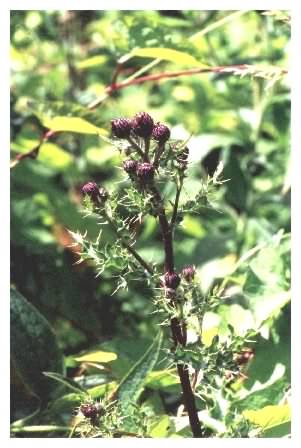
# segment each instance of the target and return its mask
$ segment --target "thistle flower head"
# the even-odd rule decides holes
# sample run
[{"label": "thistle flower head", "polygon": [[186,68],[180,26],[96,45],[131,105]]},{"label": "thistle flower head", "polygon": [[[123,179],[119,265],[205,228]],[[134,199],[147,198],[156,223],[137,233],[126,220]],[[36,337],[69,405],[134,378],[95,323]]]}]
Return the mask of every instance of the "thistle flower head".
[{"label": "thistle flower head", "polygon": [[95,182],[91,181],[82,186],[82,193],[88,196],[92,199],[93,202],[95,202],[98,200],[99,194],[99,188],[97,184]]},{"label": "thistle flower head", "polygon": [[96,405],[92,403],[88,403],[90,404],[82,404],[79,409],[82,414],[87,418],[94,419],[97,417],[98,413],[98,409]]},{"label": "thistle flower head", "polygon": [[116,137],[121,139],[129,137],[132,127],[132,123],[130,119],[124,118],[120,118],[112,120],[111,119],[112,134]]},{"label": "thistle flower head", "polygon": [[132,159],[128,159],[123,162],[123,167],[124,171],[130,175],[130,176],[136,174],[137,165],[137,161],[136,161]]},{"label": "thistle flower head", "polygon": [[98,205],[105,202],[106,201],[108,197],[108,193],[107,192],[103,187],[99,188],[97,184],[95,182],[91,181],[87,183],[82,187],[82,193],[85,195],[89,196],[92,201],[95,205]]},{"label": "thistle flower head", "polygon": [[190,283],[194,278],[196,270],[195,266],[194,265],[190,265],[185,267],[184,267],[181,274],[182,274],[182,276],[186,281]]},{"label": "thistle flower head", "polygon": [[181,280],[179,276],[176,272],[172,271],[174,272],[166,272],[164,276],[164,282],[166,287],[172,289],[176,289],[179,285]]},{"label": "thistle flower head", "polygon": [[169,128],[165,125],[160,123],[157,123],[154,127],[152,133],[152,138],[160,143],[165,143],[170,137],[170,132]]},{"label": "thistle flower head", "polygon": [[154,123],[152,118],[148,113],[144,112],[140,112],[135,115],[135,116],[132,121],[132,128],[135,134],[141,137],[147,138],[151,136],[154,127]]},{"label": "thistle flower head", "polygon": [[151,182],[153,180],[154,176],[154,167],[152,163],[149,163],[146,162],[142,163],[138,163],[136,169],[136,173],[138,178],[141,182],[143,184],[147,184]]}]

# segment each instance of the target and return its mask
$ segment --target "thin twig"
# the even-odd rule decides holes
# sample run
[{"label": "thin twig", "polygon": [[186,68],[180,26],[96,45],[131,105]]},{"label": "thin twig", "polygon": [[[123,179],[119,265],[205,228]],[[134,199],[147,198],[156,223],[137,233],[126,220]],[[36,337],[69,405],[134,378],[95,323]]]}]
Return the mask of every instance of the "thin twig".
[{"label": "thin twig", "polygon": [[172,217],[171,219],[170,226],[173,229],[177,218],[178,208],[180,196],[183,185],[184,178],[182,174],[179,179],[179,183],[177,186],[177,190],[175,200]]},{"label": "thin twig", "polygon": [[[103,102],[104,100],[114,92],[132,85],[140,84],[151,81],[157,81],[170,78],[175,78],[183,76],[188,76],[207,73],[221,73],[228,74],[237,71],[241,72],[250,70],[251,65],[245,64],[237,64],[239,65],[222,66],[208,67],[194,68],[186,70],[169,72],[164,72],[148,75],[142,76],[134,79],[126,80],[122,82],[111,85],[106,88],[103,96],[95,100],[88,105],[88,109],[93,109]],[[279,68],[279,74],[287,74],[288,71],[285,69]]]},{"label": "thin twig", "polygon": [[18,153],[14,160],[11,161],[10,166],[11,169],[15,167],[19,162],[27,158],[33,159],[37,158],[41,147],[43,143],[47,142],[50,138],[51,137],[56,134],[56,131],[53,131],[49,130],[45,132],[41,138],[39,143],[32,149],[25,153]]},{"label": "thin twig", "polygon": [[134,147],[142,158],[143,159],[145,158],[145,154],[138,144],[129,136],[130,137],[127,137],[128,142]]}]

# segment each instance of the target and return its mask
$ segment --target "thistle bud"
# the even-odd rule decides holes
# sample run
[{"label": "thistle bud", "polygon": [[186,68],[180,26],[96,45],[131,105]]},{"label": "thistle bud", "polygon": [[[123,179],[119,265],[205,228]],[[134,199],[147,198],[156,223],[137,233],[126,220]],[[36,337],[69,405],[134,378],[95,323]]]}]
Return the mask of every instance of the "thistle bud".
[{"label": "thistle bud", "polygon": [[181,272],[183,278],[188,282],[190,283],[194,278],[196,270],[195,266],[193,265],[189,265],[191,266],[185,266],[187,267],[183,268],[182,273]]},{"label": "thistle bud", "polygon": [[179,276],[176,272],[166,272],[164,276],[164,282],[166,287],[172,289],[176,289],[179,285],[181,280]]},{"label": "thistle bud", "polygon": [[170,137],[170,132],[169,128],[166,125],[158,123],[154,126],[152,133],[152,138],[160,143],[165,143]]},{"label": "thistle bud", "polygon": [[123,168],[125,172],[129,174],[130,177],[134,176],[136,173],[137,165],[137,161],[130,159],[123,161]]},{"label": "thistle bud", "polygon": [[120,119],[115,119],[111,121],[112,133],[115,137],[122,139],[129,137],[132,127],[132,123],[130,119],[122,118],[118,118]]},{"label": "thistle bud", "polygon": [[99,411],[97,406],[96,405],[91,403],[92,404],[82,404],[79,409],[82,414],[87,418],[94,419],[97,417]]},{"label": "thistle bud", "polygon": [[106,190],[103,187],[99,188],[97,184],[94,182],[87,182],[82,188],[82,193],[90,197],[90,198],[94,204],[95,205],[103,204],[107,199],[108,198],[108,194]]},{"label": "thistle bud", "polygon": [[154,168],[153,164],[145,162],[146,163],[138,163],[136,169],[136,173],[138,178],[141,182],[142,185],[145,185],[149,183],[153,180],[154,176]]},{"label": "thistle bud", "polygon": [[154,123],[152,118],[148,113],[144,112],[141,112],[136,114],[132,121],[132,128],[136,135],[146,138],[150,137],[152,133],[154,127]]}]

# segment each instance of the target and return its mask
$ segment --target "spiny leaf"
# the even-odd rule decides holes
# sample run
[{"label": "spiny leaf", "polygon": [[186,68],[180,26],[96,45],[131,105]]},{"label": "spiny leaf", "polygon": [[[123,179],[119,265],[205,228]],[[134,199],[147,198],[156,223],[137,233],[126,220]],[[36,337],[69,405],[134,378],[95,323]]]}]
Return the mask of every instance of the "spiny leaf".
[{"label": "spiny leaf", "polygon": [[146,352],[137,362],[130,370],[122,380],[117,390],[114,395],[120,402],[124,410],[130,407],[131,404],[135,403],[138,399],[142,389],[142,387],[147,376],[152,370],[156,363],[158,358],[162,343],[162,332],[159,332],[157,336],[151,345]]},{"label": "spiny leaf", "polygon": [[53,388],[53,384],[42,375],[43,370],[54,370],[62,374],[64,370],[62,354],[58,346],[55,334],[44,316],[16,290],[12,288],[11,291],[11,344],[12,362],[24,384],[35,394],[45,399]]}]

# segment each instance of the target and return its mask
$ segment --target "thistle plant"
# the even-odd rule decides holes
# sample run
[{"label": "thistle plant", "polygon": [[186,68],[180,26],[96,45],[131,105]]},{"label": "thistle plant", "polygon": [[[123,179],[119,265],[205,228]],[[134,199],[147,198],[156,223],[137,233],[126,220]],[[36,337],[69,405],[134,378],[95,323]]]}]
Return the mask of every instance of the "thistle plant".
[{"label": "thistle plant", "polygon": [[[197,212],[202,206],[210,204],[211,192],[224,181],[220,180],[221,169],[220,165],[214,175],[202,183],[193,200],[179,201],[187,173],[189,151],[186,142],[170,139],[171,133],[169,127],[162,123],[155,123],[152,117],[146,112],[139,112],[133,119],[121,118],[111,120],[112,143],[119,148],[124,158],[122,165],[126,179],[125,188],[119,191],[108,192],[91,180],[82,187],[86,213],[99,216],[100,232],[96,241],[89,241],[86,235],[72,233],[76,243],[81,246],[80,260],[92,259],[99,274],[113,266],[117,268],[120,280],[116,290],[127,285],[128,277],[133,274],[144,279],[153,292],[154,312],[158,314],[160,327],[169,327],[165,334],[170,334],[172,340],[167,349],[167,357],[171,365],[175,367],[181,383],[183,407],[188,416],[193,438],[207,437],[211,433],[200,421],[198,414],[197,399],[203,400],[213,409],[218,406],[213,391],[217,388],[223,387],[242,375],[242,366],[248,355],[244,349],[246,340],[232,335],[229,341],[222,341],[216,336],[209,347],[202,344],[202,323],[206,311],[215,309],[221,298],[221,289],[206,296],[202,293],[199,276],[194,265],[182,266],[181,270],[177,272],[175,265],[174,240],[177,229],[185,212]],[[136,240],[135,223],[139,223],[147,214],[154,217],[160,230],[162,249],[164,253],[164,266],[159,266],[144,259],[136,249]],[[116,238],[112,244],[103,245],[101,239],[102,225],[109,224]],[[83,405],[82,410],[90,420],[96,421],[97,410],[89,405]],[[163,196],[164,188],[168,183],[174,186],[174,197]],[[189,340],[188,330],[197,327],[198,341]]]}]

